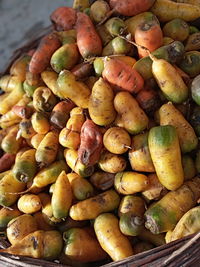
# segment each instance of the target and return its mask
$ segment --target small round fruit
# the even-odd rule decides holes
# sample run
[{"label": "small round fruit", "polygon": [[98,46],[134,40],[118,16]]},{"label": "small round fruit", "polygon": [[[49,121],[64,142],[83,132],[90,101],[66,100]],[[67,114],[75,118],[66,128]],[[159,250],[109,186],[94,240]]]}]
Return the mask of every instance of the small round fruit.
[{"label": "small round fruit", "polygon": [[103,138],[103,142],[106,149],[112,153],[117,154],[122,154],[126,152],[129,148],[131,144],[131,140],[130,136],[126,130],[120,127],[110,127],[105,133]]}]

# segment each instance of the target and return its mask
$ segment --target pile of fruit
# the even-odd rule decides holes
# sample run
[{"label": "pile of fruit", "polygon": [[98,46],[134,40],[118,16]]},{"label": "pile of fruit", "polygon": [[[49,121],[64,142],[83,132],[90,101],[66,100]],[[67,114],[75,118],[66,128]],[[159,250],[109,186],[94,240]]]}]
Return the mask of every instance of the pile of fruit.
[{"label": "pile of fruit", "polygon": [[9,73],[0,78],[0,87],[2,91],[0,98],[0,144],[1,148],[0,169],[0,226],[11,246],[0,251],[23,256],[59,261],[76,266],[91,262],[119,260],[170,242],[200,230],[200,207],[198,203],[200,196],[200,152],[198,138],[200,134],[200,30],[191,22],[200,17],[200,0],[171,1],[167,0],[103,1],[75,0],[73,7],[60,7],[51,14],[52,31],[41,39],[37,47],[23,54],[12,64]]}]

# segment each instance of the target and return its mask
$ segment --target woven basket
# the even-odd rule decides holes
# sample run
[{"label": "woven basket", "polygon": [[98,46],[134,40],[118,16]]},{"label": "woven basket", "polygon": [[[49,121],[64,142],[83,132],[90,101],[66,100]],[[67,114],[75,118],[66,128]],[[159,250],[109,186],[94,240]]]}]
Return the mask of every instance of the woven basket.
[{"label": "woven basket", "polygon": [[[100,264],[95,266],[111,267],[118,267],[122,266],[127,267],[160,267],[164,266],[171,267],[196,267],[200,266],[200,258],[199,254],[200,242],[200,231],[198,234],[192,235],[186,237],[150,250],[127,258],[127,259],[102,265]],[[38,266],[57,267],[69,267],[69,265],[41,260],[25,257],[16,256],[5,253],[0,253],[0,266],[11,267],[15,266],[24,267],[34,267]],[[8,245],[8,242],[4,240],[0,240],[0,247],[5,249]],[[94,267],[94,265],[89,264],[90,267]]]},{"label": "woven basket", "polygon": [[[100,263],[94,264],[94,263],[87,265],[90,267],[100,266],[109,267],[117,267],[121,266],[126,267],[160,267],[164,266],[173,267],[196,267],[200,266],[200,232],[164,245],[155,248],[145,252],[129,257],[124,260],[105,264]],[[18,256],[12,255],[5,253],[0,252],[0,267],[33,267],[37,266],[58,267],[71,267],[65,264],[59,263],[57,261],[53,262],[25,257]],[[41,38],[52,30],[52,26],[50,26],[41,30],[39,35],[35,36],[27,43],[22,47],[16,50],[10,60],[4,71],[0,75],[3,75],[9,72],[10,67],[15,60],[20,56],[37,46]],[[10,245],[6,240],[0,237],[0,248],[6,248]],[[200,25],[200,18],[192,24],[199,27]]]}]

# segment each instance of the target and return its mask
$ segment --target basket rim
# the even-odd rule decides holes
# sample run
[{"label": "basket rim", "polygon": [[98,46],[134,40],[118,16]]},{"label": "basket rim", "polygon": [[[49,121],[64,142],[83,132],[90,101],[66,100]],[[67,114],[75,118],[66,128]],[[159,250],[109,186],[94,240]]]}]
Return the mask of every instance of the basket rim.
[{"label": "basket rim", "polygon": [[[116,267],[125,266],[138,267],[149,266],[150,263],[152,267],[160,267],[164,266],[175,267],[179,266],[183,267],[190,266],[191,263],[200,262],[198,254],[200,243],[200,230],[199,232],[174,241],[157,247],[152,249],[129,257],[123,260],[102,265],[98,266],[105,267]],[[40,259],[36,259],[28,257],[13,255],[4,252],[0,252],[0,261],[6,264],[12,264],[9,266],[14,266],[27,267],[31,266],[35,267],[37,266],[60,267],[71,267],[65,264]],[[0,246],[3,248],[7,247],[8,243],[0,238]]]}]

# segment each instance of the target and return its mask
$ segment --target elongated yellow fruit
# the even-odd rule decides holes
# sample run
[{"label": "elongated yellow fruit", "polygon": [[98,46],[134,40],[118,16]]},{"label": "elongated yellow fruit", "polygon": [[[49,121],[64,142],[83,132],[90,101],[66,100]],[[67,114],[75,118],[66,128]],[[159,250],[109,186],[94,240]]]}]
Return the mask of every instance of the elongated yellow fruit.
[{"label": "elongated yellow fruit", "polygon": [[163,105],[162,105],[160,109],[159,108],[160,125],[171,125],[175,127],[179,138],[180,146],[182,152],[185,153],[189,152],[196,148],[198,143],[198,139],[192,127],[187,121],[179,110],[175,108],[173,104],[172,103],[168,103]]},{"label": "elongated yellow fruit", "polygon": [[0,228],[1,230],[5,230],[9,222],[13,219],[20,216],[22,213],[18,210],[16,206],[13,206],[12,209],[5,207],[1,208],[0,211]]},{"label": "elongated yellow fruit", "polygon": [[66,98],[70,98],[77,106],[84,108],[88,108],[89,100],[90,93],[91,93],[89,88],[83,83],[78,81],[76,81],[75,77],[70,71],[64,70],[62,71],[61,71],[58,77],[57,82],[59,90],[58,92],[63,96]]},{"label": "elongated yellow fruit", "polygon": [[1,102],[0,109],[0,114],[4,114],[8,112],[19,100],[23,97],[24,93],[23,87],[21,82],[19,82],[13,91],[9,93],[7,97]]},{"label": "elongated yellow fruit", "polygon": [[12,171],[16,179],[17,179],[21,182],[24,182],[31,181],[34,177],[36,173],[37,169],[35,157],[35,154],[36,150],[34,149],[28,149],[18,157],[17,158],[15,162],[15,164]]},{"label": "elongated yellow fruit", "polygon": [[87,179],[85,179],[76,173],[71,173],[67,174],[67,177],[71,186],[74,197],[79,200],[84,200],[92,196],[94,192],[94,191],[93,187]]},{"label": "elongated yellow fruit", "polygon": [[[3,128],[7,128],[16,124],[20,122],[21,120],[21,118],[16,115],[11,109],[10,111],[9,111],[3,115],[1,116],[0,121],[0,127]],[[1,102],[1,98],[0,100]]]},{"label": "elongated yellow fruit", "polygon": [[61,160],[53,163],[49,166],[45,168],[44,168],[39,172],[38,172],[33,181],[33,186],[35,186],[41,188],[46,186],[52,183],[54,183],[59,175],[63,170],[66,171],[68,170],[68,166],[66,164],[63,160]]},{"label": "elongated yellow fruit", "polygon": [[59,91],[59,89],[57,83],[58,74],[55,72],[50,70],[46,70],[41,73],[41,76],[44,82],[47,86],[54,94],[55,95],[60,98],[63,99],[64,99],[64,97]]},{"label": "elongated yellow fruit", "polygon": [[[11,109],[3,115],[1,116],[0,121],[0,127],[3,128],[7,128],[11,126],[16,124],[21,121],[21,117],[20,117]],[[23,95],[23,96],[16,104],[16,106],[26,106],[30,103],[31,99],[32,98],[27,97],[27,95]],[[0,95],[0,103],[2,103],[5,98],[9,95],[9,93],[5,93],[2,95]]]},{"label": "elongated yellow fruit", "polygon": [[147,176],[136,172],[132,172],[126,171],[128,172],[118,172],[115,176],[114,184],[116,191],[122,194],[127,195],[132,194],[146,190],[148,186],[148,180]]},{"label": "elongated yellow fruit", "polygon": [[39,230],[32,233],[31,233],[24,237],[24,238],[14,245],[10,246],[9,248],[0,250],[1,252],[5,252],[11,254],[26,256],[34,258],[41,258],[51,260],[56,259],[60,254],[62,250],[63,244],[62,238],[61,234],[57,231],[45,231]]},{"label": "elongated yellow fruit", "polygon": [[168,192],[163,198],[152,205],[146,210],[145,215],[146,220],[145,227],[150,230],[153,234],[157,234],[171,230],[173,230],[177,223],[182,217],[186,212],[195,206],[200,196],[200,177],[196,177],[191,180],[187,181],[179,188],[175,191]]},{"label": "elongated yellow fruit", "polygon": [[32,192],[35,191],[37,192],[38,190],[39,189],[44,187],[55,182],[60,173],[64,170],[64,171],[68,171],[68,167],[64,161],[62,160],[61,160],[53,163],[49,166],[40,170],[34,178],[32,183],[30,187],[25,191],[22,192],[20,191],[17,192],[21,192],[17,194]]},{"label": "elongated yellow fruit", "polygon": [[17,140],[17,136],[19,128],[18,125],[10,129],[9,130],[7,134],[3,139],[1,143],[1,148],[7,153],[16,154],[20,148],[22,142],[22,138],[18,138]]},{"label": "elongated yellow fruit", "polygon": [[72,191],[71,186],[69,182],[68,178],[65,172],[63,170],[58,177],[55,183],[55,187],[53,193],[51,203],[53,212],[53,216],[58,219],[67,217],[69,209],[71,205],[72,201]]},{"label": "elongated yellow fruit", "polygon": [[132,148],[133,149],[129,150],[129,161],[133,170],[137,171],[146,172],[155,172],[155,168],[154,168],[152,160],[150,154],[148,146],[148,132],[146,132],[141,134],[133,136],[132,138],[132,142],[131,146]]},{"label": "elongated yellow fruit", "polygon": [[170,241],[175,241],[173,240],[179,239],[183,237],[194,233],[199,232],[200,228],[200,206],[198,206],[191,209],[183,215],[172,232],[171,236]]},{"label": "elongated yellow fruit", "polygon": [[8,194],[12,192],[14,193],[22,191],[25,188],[26,184],[21,182],[14,178],[12,172],[11,172],[4,176],[0,182],[0,205],[4,206],[8,206],[8,207],[14,204],[19,196],[11,194]]},{"label": "elongated yellow fruit", "polygon": [[85,228],[87,229],[75,227],[76,228],[71,227],[70,229],[63,233],[63,238],[65,242],[64,252],[67,257],[68,258],[72,260],[77,261],[82,263],[95,262],[99,260],[106,259],[107,255],[103,249],[101,247],[95,236],[91,235],[88,228]]},{"label": "elongated yellow fruit", "polygon": [[150,128],[148,140],[149,148],[152,160],[155,167],[156,173],[162,185],[164,185],[167,189],[172,190],[179,188],[182,184],[184,179],[184,175],[181,160],[181,154],[178,136],[175,127],[170,125],[165,126],[161,126]]},{"label": "elongated yellow fruit", "polygon": [[47,133],[40,143],[37,149],[35,156],[36,160],[39,164],[43,166],[47,166],[54,162],[54,159],[55,161],[58,150],[59,142],[58,138],[58,134],[55,132],[52,131]]},{"label": "elongated yellow fruit", "polygon": [[173,19],[178,18],[182,19],[186,21],[191,21],[197,19],[199,16],[200,18],[200,7],[193,4],[185,3],[178,3],[168,0],[156,0],[154,5],[152,6],[151,11],[158,17],[159,21],[164,22],[169,21]]},{"label": "elongated yellow fruit", "polygon": [[167,99],[175,103],[181,103],[185,101],[188,97],[188,88],[179,74],[173,66],[165,60],[163,59],[158,59],[154,57],[151,56],[152,60],[153,60],[152,69],[153,74],[160,88],[164,94]]},{"label": "elongated yellow fruit", "polygon": [[118,220],[113,214],[109,213],[105,213],[100,215],[96,218],[94,225],[95,232],[98,240],[102,248],[108,253],[111,258],[115,261],[121,260],[134,254],[130,243],[127,237],[124,236],[121,232],[119,228],[119,222]]},{"label": "elongated yellow fruit", "polygon": [[9,241],[12,245],[14,245],[16,244],[26,236],[33,232],[38,230],[38,229],[37,223],[34,217],[28,214],[22,214],[24,215],[18,214],[22,216],[19,216],[14,218],[8,223],[6,231],[7,237]]},{"label": "elongated yellow fruit", "polygon": [[79,202],[71,207],[69,214],[72,219],[75,220],[85,220],[94,219],[100,214],[104,212],[108,212],[114,210],[119,206],[120,198],[116,191],[112,190],[109,190],[93,197]]},{"label": "elongated yellow fruit", "polygon": [[88,108],[91,119],[98,125],[103,126],[108,125],[113,122],[116,116],[116,111],[115,111],[113,102],[114,96],[113,90],[109,84],[101,78],[99,78],[99,80],[95,82],[95,83],[92,89],[91,95],[89,100],[89,104]]},{"label": "elongated yellow fruit", "polygon": [[182,3],[196,5],[196,6],[200,6],[200,0],[176,0],[177,3]]},{"label": "elongated yellow fruit", "polygon": [[78,158],[78,151],[73,149],[65,149],[64,152],[64,156],[66,160],[67,165],[75,172],[81,176],[84,177],[88,177],[92,175],[94,171],[94,166],[87,166],[81,163],[79,159]]},{"label": "elongated yellow fruit", "polygon": [[122,91],[118,93],[117,93],[114,99],[114,106],[117,112],[118,112],[118,116],[115,121],[115,123],[117,126],[125,128],[130,134],[137,134],[147,128],[149,120],[147,116],[143,110],[140,107],[137,101],[136,100],[129,92]]}]

